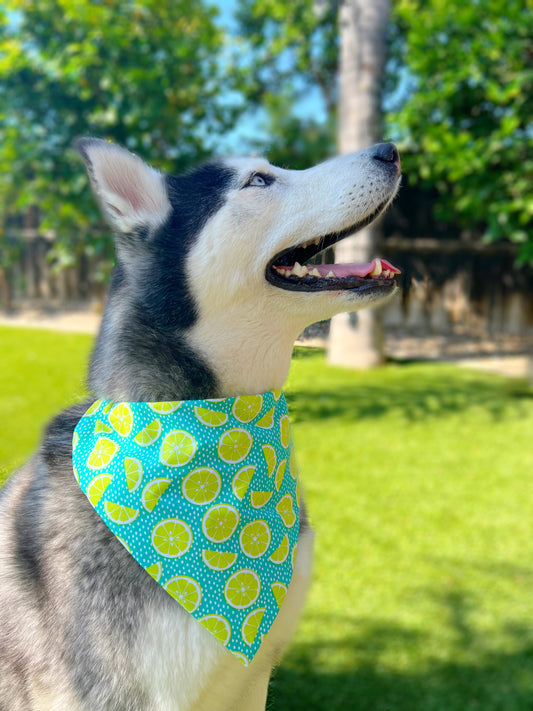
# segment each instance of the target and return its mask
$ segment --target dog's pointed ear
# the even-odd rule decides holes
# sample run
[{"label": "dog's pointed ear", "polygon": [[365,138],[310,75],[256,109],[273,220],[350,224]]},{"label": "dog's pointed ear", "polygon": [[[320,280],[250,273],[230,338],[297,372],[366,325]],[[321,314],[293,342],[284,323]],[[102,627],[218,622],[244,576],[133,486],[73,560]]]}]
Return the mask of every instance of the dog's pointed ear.
[{"label": "dog's pointed ear", "polygon": [[154,228],[162,224],[168,216],[171,208],[167,193],[164,177],[135,155],[115,144],[97,138],[81,138],[75,144],[86,165],[93,189],[101,205],[105,217],[112,227],[119,232],[128,233],[139,226]]}]

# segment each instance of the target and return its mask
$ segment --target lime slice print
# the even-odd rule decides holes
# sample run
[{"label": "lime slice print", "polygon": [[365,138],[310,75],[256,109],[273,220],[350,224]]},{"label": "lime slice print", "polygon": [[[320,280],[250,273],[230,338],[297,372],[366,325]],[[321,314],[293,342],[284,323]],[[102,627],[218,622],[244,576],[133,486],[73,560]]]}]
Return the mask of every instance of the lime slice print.
[{"label": "lime slice print", "polygon": [[196,406],[194,409],[195,417],[203,424],[210,427],[216,427],[225,424],[228,418],[228,414],[215,410]]},{"label": "lime slice print", "polygon": [[287,528],[291,528],[294,524],[296,520],[296,516],[294,512],[293,505],[293,501],[291,495],[287,494],[281,498],[276,507],[276,510],[282,519],[284,523]]},{"label": "lime slice print", "polygon": [[289,461],[289,471],[292,478],[296,480],[297,478],[297,474],[298,470],[295,453],[294,449],[291,449],[291,451]]},{"label": "lime slice print", "polygon": [[109,501],[105,501],[104,508],[107,517],[116,524],[125,525],[129,524],[136,520],[139,514],[139,510]]},{"label": "lime slice print", "polygon": [[234,533],[238,525],[240,517],[239,512],[233,507],[225,504],[222,504],[211,507],[202,519],[202,530],[207,539],[216,543],[221,543],[230,539]]},{"label": "lime slice print", "polygon": [[202,597],[202,591],[200,586],[196,580],[187,576],[175,576],[167,581],[163,587],[187,612],[192,613],[199,607]]},{"label": "lime slice print", "polygon": [[280,419],[280,440],[283,447],[286,448],[289,446],[290,439],[289,424],[289,420],[288,415],[283,415]]},{"label": "lime slice print", "polygon": [[79,478],[79,474],[76,468],[74,466],[73,469],[74,477],[77,483],[79,484],[80,482]]},{"label": "lime slice print", "polygon": [[157,414],[162,415],[166,415],[170,414],[174,412],[181,407],[182,403],[181,401],[169,401],[165,402],[156,402],[148,403],[148,407]]},{"label": "lime slice print", "polygon": [[118,444],[106,437],[100,437],[97,441],[87,460],[86,464],[89,469],[100,469],[106,467],[112,460],[119,448]]},{"label": "lime slice print", "polygon": [[182,492],[185,499],[191,503],[199,505],[203,505],[211,503],[216,499],[220,492],[221,488],[221,479],[220,475],[216,470],[209,468],[199,468],[190,472],[185,478],[182,483]]},{"label": "lime slice print", "polygon": [[198,620],[202,626],[212,634],[219,642],[225,646],[227,645],[231,637],[231,627],[228,621],[224,616],[216,614],[212,614],[203,617]]},{"label": "lime slice print", "polygon": [[135,436],[134,441],[139,445],[145,447],[152,445],[160,436],[162,429],[161,422],[155,418],[150,424],[145,427]]},{"label": "lime slice print", "polygon": [[272,592],[277,603],[279,609],[283,603],[284,600],[287,593],[287,587],[281,582],[274,582],[271,586]]},{"label": "lime slice print", "polygon": [[193,458],[196,452],[197,447],[197,443],[195,439],[190,433],[180,430],[174,430],[167,434],[162,443],[159,456],[160,462],[170,467],[180,467],[189,463]]},{"label": "lime slice print", "polygon": [[272,392],[272,393],[274,397],[275,401],[278,401],[281,395],[281,389],[274,389]]},{"label": "lime slice print", "polygon": [[127,542],[123,539],[115,534],[116,539],[117,539],[128,552],[131,556],[131,549]]},{"label": "lime slice print", "polygon": [[133,426],[133,414],[128,404],[123,402],[114,406],[109,412],[108,419],[114,430],[120,435],[124,437],[129,435]]},{"label": "lime slice print", "polygon": [[150,481],[143,489],[141,499],[144,509],[149,512],[152,512],[158,503],[162,495],[171,483],[171,479],[165,478],[158,478]]},{"label": "lime slice print", "polygon": [[162,565],[160,561],[159,561],[145,568],[146,572],[157,582],[161,579],[162,571]]},{"label": "lime slice print", "polygon": [[96,422],[94,429],[94,433],[97,434],[105,433],[107,434],[112,432],[112,428],[105,424],[102,420],[98,419]]},{"label": "lime slice print", "polygon": [[112,481],[112,474],[104,473],[98,475],[91,480],[87,488],[86,494],[94,508],[96,507],[106,489]]},{"label": "lime slice print", "polygon": [[238,428],[228,430],[220,437],[217,451],[220,458],[226,463],[235,464],[244,460],[249,453],[253,443],[251,435],[245,430]]},{"label": "lime slice print", "polygon": [[143,466],[139,459],[129,457],[125,457],[124,462],[124,468],[126,480],[126,484],[129,491],[132,492],[136,491],[139,487],[143,477]]},{"label": "lime slice print", "polygon": [[245,655],[239,652],[233,651],[232,652],[233,656],[237,659],[246,667],[249,665],[250,661]]},{"label": "lime slice print", "polygon": [[176,558],[186,554],[192,543],[192,534],[191,530],[187,524],[179,519],[166,519],[161,521],[153,528],[151,536],[151,543],[154,548],[160,555],[170,558]]},{"label": "lime slice print", "polygon": [[205,565],[212,570],[219,571],[228,570],[236,561],[238,557],[238,553],[213,551],[209,550],[202,550],[202,559]]},{"label": "lime slice print", "polygon": [[242,501],[249,487],[256,470],[256,466],[247,465],[239,470],[234,477],[232,483],[232,490],[236,498]]},{"label": "lime slice print", "polygon": [[262,418],[255,423],[255,425],[261,428],[266,429],[271,429],[274,424],[274,408],[270,409]]},{"label": "lime slice print", "polygon": [[292,551],[291,556],[291,564],[294,571],[295,567],[295,566],[297,555],[298,544],[296,543]]},{"label": "lime slice print", "polygon": [[232,410],[233,414],[237,420],[243,423],[250,423],[259,413],[262,406],[262,395],[253,395],[251,396],[240,396],[236,398]]},{"label": "lime slice print", "polygon": [[270,561],[275,564],[283,564],[286,560],[288,556],[289,552],[289,540],[288,535],[285,535],[277,549],[275,550],[269,558]]},{"label": "lime slice print", "polygon": [[257,520],[251,522],[244,526],[240,534],[239,541],[242,552],[248,557],[253,559],[258,558],[265,554],[270,545],[271,535],[270,529],[266,521],[262,520]]},{"label": "lime slice print", "polygon": [[259,608],[254,610],[248,614],[243,623],[241,629],[241,636],[245,643],[250,646],[252,645],[258,633],[266,608]]},{"label": "lime slice print", "polygon": [[287,459],[283,459],[280,463],[277,469],[275,477],[275,486],[277,491],[279,491],[281,487],[287,463]]},{"label": "lime slice print", "polygon": [[250,502],[252,507],[256,509],[260,509],[268,503],[272,497],[273,493],[270,491],[252,491],[250,497]]},{"label": "lime slice print", "polygon": [[99,399],[92,404],[85,413],[83,417],[88,417],[93,415],[99,408],[100,406],[103,401],[102,399]]},{"label": "lime slice print", "polygon": [[225,598],[229,605],[237,609],[244,609],[250,606],[256,601],[259,596],[261,588],[260,580],[258,576],[254,571],[247,569],[242,569],[230,576],[226,582],[224,593]]},{"label": "lime slice print", "polygon": [[263,455],[267,465],[267,473],[270,478],[275,470],[277,460],[276,453],[274,449],[271,445],[266,444],[262,446]]},{"label": "lime slice print", "polygon": [[79,443],[79,435],[77,431],[75,431],[73,435],[73,444],[72,442],[73,452],[74,452]]}]

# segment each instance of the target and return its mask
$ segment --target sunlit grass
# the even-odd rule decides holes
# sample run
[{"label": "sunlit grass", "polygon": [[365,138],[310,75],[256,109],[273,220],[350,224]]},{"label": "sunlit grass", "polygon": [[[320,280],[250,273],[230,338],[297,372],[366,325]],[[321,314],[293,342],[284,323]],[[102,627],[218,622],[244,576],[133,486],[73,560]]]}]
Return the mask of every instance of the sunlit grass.
[{"label": "sunlit grass", "polygon": [[272,686],[273,707],[287,710],[350,709],[410,711],[526,711],[533,697],[533,504],[532,489],[533,457],[533,401],[507,380],[441,365],[390,366],[379,371],[358,374],[325,366],[321,356],[311,355],[294,362],[288,389],[301,474],[316,535],[315,581],[300,629]]},{"label": "sunlit grass", "polygon": [[4,480],[7,474],[22,463],[33,452],[39,441],[43,427],[48,419],[67,405],[82,399],[84,391],[84,379],[89,354],[93,341],[93,337],[76,334],[56,333],[36,329],[0,327],[0,482]]},{"label": "sunlit grass", "polygon": [[[298,350],[287,389],[303,485],[316,536],[315,578],[302,623],[272,684],[268,708],[284,711],[525,711],[533,706],[533,495],[533,400],[527,391],[505,379],[438,364],[391,365],[374,372],[355,373],[328,367],[320,353]],[[0,329],[2,364],[0,388],[0,466],[6,470],[21,462],[33,449],[47,417],[81,396],[91,337],[15,329]]]}]

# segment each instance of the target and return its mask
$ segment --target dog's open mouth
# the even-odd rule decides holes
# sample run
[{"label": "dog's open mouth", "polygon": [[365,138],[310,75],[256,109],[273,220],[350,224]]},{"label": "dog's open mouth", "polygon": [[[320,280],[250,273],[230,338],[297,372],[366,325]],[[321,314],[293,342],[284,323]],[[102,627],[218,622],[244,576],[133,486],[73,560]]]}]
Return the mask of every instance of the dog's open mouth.
[{"label": "dog's open mouth", "polygon": [[294,291],[317,291],[364,290],[375,287],[395,287],[394,277],[401,271],[385,259],[373,259],[370,263],[350,264],[306,264],[321,252],[371,223],[383,211],[384,205],[362,221],[342,231],[315,238],[293,248],[287,249],[277,254],[269,263],[266,270],[266,278],[273,286]]}]

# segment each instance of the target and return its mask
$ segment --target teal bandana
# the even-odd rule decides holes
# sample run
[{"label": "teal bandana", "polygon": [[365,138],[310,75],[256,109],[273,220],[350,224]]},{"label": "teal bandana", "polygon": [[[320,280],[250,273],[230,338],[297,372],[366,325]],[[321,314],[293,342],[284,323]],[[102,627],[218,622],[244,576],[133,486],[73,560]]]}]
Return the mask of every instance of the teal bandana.
[{"label": "teal bandana", "polygon": [[295,467],[292,459],[287,404],[280,390],[259,395],[220,399],[167,402],[95,402],[78,422],[73,438],[73,463],[76,480],[101,518],[146,572],[245,665],[252,659],[275,619],[291,580],[299,530],[299,494]]}]

